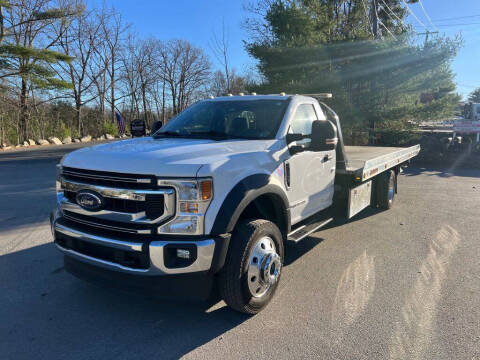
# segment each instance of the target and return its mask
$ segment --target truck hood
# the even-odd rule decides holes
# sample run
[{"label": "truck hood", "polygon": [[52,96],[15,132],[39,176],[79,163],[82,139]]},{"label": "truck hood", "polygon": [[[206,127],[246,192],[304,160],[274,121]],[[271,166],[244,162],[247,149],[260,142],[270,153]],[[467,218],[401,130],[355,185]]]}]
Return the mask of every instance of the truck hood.
[{"label": "truck hood", "polygon": [[265,151],[265,141],[239,140],[218,141],[207,139],[194,139],[166,138],[154,139],[150,137],[145,137],[108,143],[80,149],[66,155],[62,161],[62,166],[93,170],[138,174],[151,174],[159,176],[178,177],[195,177],[201,165],[226,162],[231,154],[247,153]]}]

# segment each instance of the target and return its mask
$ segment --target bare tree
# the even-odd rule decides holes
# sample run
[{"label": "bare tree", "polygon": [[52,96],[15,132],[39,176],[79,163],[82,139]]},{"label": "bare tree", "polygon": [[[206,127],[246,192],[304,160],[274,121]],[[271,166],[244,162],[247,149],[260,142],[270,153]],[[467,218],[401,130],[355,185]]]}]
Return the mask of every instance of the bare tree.
[{"label": "bare tree", "polygon": [[221,33],[222,34],[218,35],[214,32],[212,41],[210,47],[214,55],[223,68],[224,72],[224,77],[226,81],[225,85],[225,89],[227,93],[231,93],[231,83],[229,61],[229,45],[228,34],[226,33],[224,21],[222,18],[222,26]]},{"label": "bare tree", "polygon": [[101,122],[105,122],[105,115],[107,92],[109,88],[109,83],[107,80],[107,70],[110,64],[110,59],[108,55],[104,29],[104,23],[108,21],[111,13],[104,8],[97,10],[95,15],[96,19],[95,21],[100,24],[99,30],[96,36],[96,40],[94,50],[88,63],[88,70],[87,75],[94,86],[90,91],[91,93],[96,95],[94,100],[96,101],[101,115]]},{"label": "bare tree", "polygon": [[138,72],[140,89],[143,107],[144,118],[149,125],[149,119],[148,115],[150,107],[148,105],[151,95],[151,91],[154,86],[159,80],[159,74],[157,70],[155,72],[157,63],[155,57],[155,51],[156,40],[152,39],[148,39],[139,43],[139,50],[136,54],[137,72]]},{"label": "bare tree", "polygon": [[169,88],[173,112],[176,114],[184,109],[194,100],[196,93],[207,81],[210,69],[210,62],[204,52],[200,49],[193,46],[188,42],[183,40],[170,40],[163,49],[162,54],[162,67],[164,71],[163,76],[167,85]]},{"label": "bare tree", "polygon": [[253,81],[246,76],[241,76],[237,75],[234,69],[230,73],[230,87],[227,86],[227,81],[225,75],[222,71],[218,70],[213,73],[210,78],[210,82],[207,91],[209,95],[218,96],[224,96],[229,93],[236,94],[241,92],[245,92],[248,87]]},{"label": "bare tree", "polygon": [[69,63],[59,63],[57,66],[59,76],[64,80],[72,83],[72,92],[68,92],[75,102],[77,131],[81,134],[83,133],[81,110],[83,106],[96,98],[98,94],[90,92],[94,84],[92,80],[101,74],[101,70],[97,73],[91,74],[87,73],[92,69],[91,63],[96,47],[97,47],[102,24],[102,21],[91,12],[84,12],[74,18],[72,22],[68,23],[62,22],[56,28],[59,48],[66,54],[75,58]]},{"label": "bare tree", "polygon": [[[128,115],[145,118],[148,124],[160,115],[165,122],[166,114],[173,115],[183,110],[206,93],[206,89],[211,89],[210,78],[210,62],[204,51],[183,40],[172,40],[165,42],[154,38],[144,39],[127,35],[128,26],[114,9],[103,7],[87,11],[83,0],[11,0],[12,7],[5,8],[6,1],[0,0],[0,38],[0,140],[15,143],[28,139],[29,135],[48,136],[69,136],[88,133],[99,134],[107,116],[114,122],[116,110]],[[230,67],[228,55],[228,36],[222,27],[222,37],[216,37],[222,69],[218,78],[219,88],[233,90],[243,88],[241,80]],[[68,12],[64,9],[74,9]]]},{"label": "bare tree", "polygon": [[238,75],[235,69],[230,66],[229,57],[229,41],[224,22],[222,21],[221,35],[214,33],[210,46],[212,52],[219,63],[221,65],[222,71],[216,71],[212,76],[209,89],[211,93],[216,96],[224,95],[230,93],[237,93],[245,91],[247,83],[247,78]]},{"label": "bare tree", "polygon": [[122,49],[123,38],[130,25],[125,24],[120,14],[113,9],[112,8],[109,15],[102,24],[103,36],[105,47],[104,60],[109,90],[110,94],[106,99],[107,103],[109,103],[111,111],[111,122],[115,121],[116,102],[118,99],[116,93],[116,81],[118,80],[119,76],[118,72],[122,62],[120,56]]}]

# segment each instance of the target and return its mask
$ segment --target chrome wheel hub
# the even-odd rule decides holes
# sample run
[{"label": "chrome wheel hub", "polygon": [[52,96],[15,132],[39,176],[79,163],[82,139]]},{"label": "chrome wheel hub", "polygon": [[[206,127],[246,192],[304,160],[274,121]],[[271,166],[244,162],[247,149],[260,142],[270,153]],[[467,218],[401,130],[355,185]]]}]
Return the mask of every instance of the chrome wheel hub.
[{"label": "chrome wheel hub", "polygon": [[395,187],[393,179],[392,178],[389,182],[388,193],[388,198],[389,202],[393,201],[394,196],[395,192]]},{"label": "chrome wheel hub", "polygon": [[253,297],[261,297],[278,281],[280,274],[282,265],[280,256],[277,254],[275,244],[273,240],[267,236],[258,240],[253,248],[249,258],[248,275],[248,287],[250,292]]},{"label": "chrome wheel hub", "polygon": [[264,260],[262,268],[261,276],[263,281],[268,284],[272,285],[277,281],[280,271],[281,263],[280,258],[275,252],[274,254],[270,254],[264,257]]}]

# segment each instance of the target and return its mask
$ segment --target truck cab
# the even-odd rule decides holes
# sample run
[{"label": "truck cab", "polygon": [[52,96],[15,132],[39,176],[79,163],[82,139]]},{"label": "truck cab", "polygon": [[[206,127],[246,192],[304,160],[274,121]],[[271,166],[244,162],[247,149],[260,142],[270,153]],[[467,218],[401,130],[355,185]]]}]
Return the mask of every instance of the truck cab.
[{"label": "truck cab", "polygon": [[474,103],[470,102],[464,106],[463,115],[464,119],[467,120],[474,121],[478,121],[480,118],[480,103]]},{"label": "truck cab", "polygon": [[65,268],[76,276],[98,282],[144,290],[161,295],[192,294],[207,298],[213,284],[217,283],[221,296],[230,307],[253,315],[266,306],[274,294],[281,277],[286,241],[298,242],[331,221],[335,213],[350,217],[369,205],[390,207],[396,190],[396,177],[402,165],[418,153],[419,147],[406,149],[388,148],[380,154],[372,155],[354,148],[357,158],[349,165],[338,118],[330,108],[313,97],[281,94],[219,97],[198,102],[179,114],[151,136],[83,148],[66,155],[57,168],[57,207],[50,218],[56,247],[65,255]]}]

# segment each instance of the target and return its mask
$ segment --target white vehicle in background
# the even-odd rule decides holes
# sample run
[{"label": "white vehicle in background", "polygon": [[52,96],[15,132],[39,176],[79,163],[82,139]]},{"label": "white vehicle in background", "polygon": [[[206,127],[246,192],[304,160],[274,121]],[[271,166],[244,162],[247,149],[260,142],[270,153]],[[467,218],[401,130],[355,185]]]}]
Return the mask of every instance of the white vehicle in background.
[{"label": "white vehicle in background", "polygon": [[81,149],[66,155],[58,166],[57,183],[57,209],[52,213],[51,222],[55,244],[65,256],[65,268],[77,276],[91,280],[166,295],[184,295],[192,293],[200,297],[208,297],[213,283],[217,282],[221,296],[231,308],[254,315],[272,299],[281,277],[287,241],[297,243],[330,222],[336,216],[350,218],[370,205],[387,209],[392,207],[397,189],[397,176],[410,159],[418,154],[420,147],[396,148],[344,146],[339,118],[328,106],[317,101],[318,96],[280,95],[231,96],[205,100],[191,106],[149,137],[121,141]]},{"label": "white vehicle in background", "polygon": [[476,144],[480,144],[480,103],[469,103],[465,105],[463,115],[463,119],[456,120],[453,124],[453,139],[457,138],[457,134],[463,134],[465,135],[470,134],[474,134],[476,138]]}]

